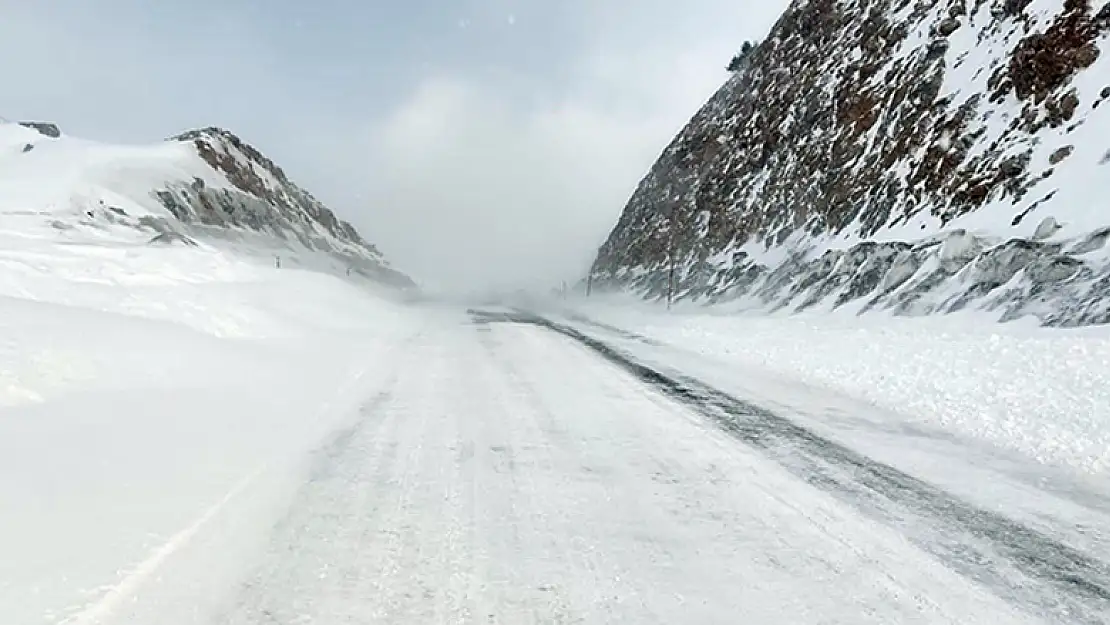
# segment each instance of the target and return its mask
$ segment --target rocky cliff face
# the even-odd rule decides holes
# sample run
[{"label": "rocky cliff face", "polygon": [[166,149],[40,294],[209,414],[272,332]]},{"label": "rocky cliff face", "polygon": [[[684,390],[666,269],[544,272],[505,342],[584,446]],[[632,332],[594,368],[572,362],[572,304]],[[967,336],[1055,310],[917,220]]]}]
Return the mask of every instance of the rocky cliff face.
[{"label": "rocky cliff face", "polygon": [[1050,324],[1110,322],[1110,255],[1104,251],[1110,219],[1110,59],[1102,50],[1110,33],[1110,2],[1077,0],[795,0],[765,40],[736,62],[733,75],[667,148],[638,187],[591,269],[596,287],[630,289],[648,297],[678,297],[713,302],[741,299],[759,306],[794,309],[855,305],[861,310],[884,308],[907,314],[942,312],[973,306],[999,309],[1008,318],[1034,313]]},{"label": "rocky cliff face", "polygon": [[191,145],[208,166],[223,177],[231,185],[209,186],[202,177],[179,181],[167,181],[163,188],[154,191],[161,204],[182,223],[246,229],[270,234],[281,239],[294,240],[309,249],[322,251],[341,256],[349,266],[376,279],[404,287],[414,286],[409,278],[390,268],[380,252],[362,237],[350,223],[340,219],[322,203],[287,177],[283,170],[256,149],[228,131],[220,128],[206,128],[183,133],[169,140]]}]

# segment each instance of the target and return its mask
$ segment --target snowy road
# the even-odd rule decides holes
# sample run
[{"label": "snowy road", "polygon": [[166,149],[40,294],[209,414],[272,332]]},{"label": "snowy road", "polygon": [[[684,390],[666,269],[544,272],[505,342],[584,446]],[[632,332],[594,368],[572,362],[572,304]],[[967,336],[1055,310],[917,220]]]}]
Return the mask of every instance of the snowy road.
[{"label": "snowy road", "polygon": [[[1110,501],[1097,491],[1073,490],[985,450],[895,427],[867,431],[882,415],[867,415],[850,429],[788,405],[834,406],[815,396],[793,396],[789,386],[730,387],[735,370],[717,372],[641,336],[580,320],[554,321],[516,312],[472,312],[416,307],[366,336],[351,334],[351,351],[335,362],[328,356],[251,378],[250,394],[181,392],[168,407],[157,403],[167,390],[103,394],[6,414],[0,483],[0,622],[69,625],[173,625],[649,623],[811,623],[1110,624]],[[195,366],[223,357],[229,371],[258,371],[262,363],[224,350],[198,353]],[[95,410],[97,397],[105,403],[78,436],[66,432],[75,415]]]},{"label": "snowy road", "polygon": [[307,474],[241,581],[232,585],[213,611],[187,621],[241,625],[261,623],[1110,623],[1106,565],[991,513],[984,512],[849,450],[807,435],[786,421],[760,412],[743,432],[708,412],[734,400],[712,395],[709,389],[676,388],[674,380],[602,354],[570,336],[496,315],[428,324],[407,346],[391,374],[365,398],[358,415],[314,453]]}]

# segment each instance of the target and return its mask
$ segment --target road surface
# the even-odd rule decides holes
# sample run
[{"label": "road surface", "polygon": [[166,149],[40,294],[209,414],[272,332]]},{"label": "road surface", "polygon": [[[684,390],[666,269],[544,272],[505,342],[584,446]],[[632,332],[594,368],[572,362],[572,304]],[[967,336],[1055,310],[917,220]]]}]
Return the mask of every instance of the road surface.
[{"label": "road surface", "polygon": [[692,379],[680,379],[649,369],[568,328],[517,315],[476,313],[427,325],[404,347],[388,379],[366,397],[357,415],[315,452],[301,483],[244,571],[195,621],[228,625],[321,623],[445,624],[758,623],[951,623],[955,624],[1110,623],[1110,573],[1103,554],[1087,554],[988,510],[979,509],[927,483]]}]

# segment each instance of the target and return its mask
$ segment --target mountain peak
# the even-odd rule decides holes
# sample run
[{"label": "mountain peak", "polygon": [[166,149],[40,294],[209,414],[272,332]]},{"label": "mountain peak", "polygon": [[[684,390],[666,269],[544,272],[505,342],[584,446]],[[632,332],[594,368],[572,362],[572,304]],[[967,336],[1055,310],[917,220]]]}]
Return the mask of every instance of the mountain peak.
[{"label": "mountain peak", "polygon": [[238,169],[219,155],[230,155],[235,150],[249,161],[262,167],[282,183],[289,183],[284,171],[252,145],[242,140],[239,136],[228,129],[213,126],[186,131],[170,138],[170,141],[193,143],[204,158],[214,168],[227,173]]},{"label": "mountain peak", "polygon": [[290,180],[273,161],[229,130],[211,127],[188,131],[156,145],[118,145],[77,139],[60,134],[56,125],[42,122],[16,122],[0,126],[0,199],[21,211],[38,206],[60,228],[89,227],[116,231],[126,237],[137,232],[156,235],[157,241],[179,241],[212,237],[233,240],[276,254],[308,252],[312,256],[326,256],[330,265],[400,287],[413,287],[410,279],[390,268],[382,254],[349,223],[337,217],[327,206]]},{"label": "mountain peak", "polygon": [[170,141],[191,141],[200,138],[211,137],[239,141],[237,135],[225,128],[214,126],[209,126],[187,130],[167,139]]}]

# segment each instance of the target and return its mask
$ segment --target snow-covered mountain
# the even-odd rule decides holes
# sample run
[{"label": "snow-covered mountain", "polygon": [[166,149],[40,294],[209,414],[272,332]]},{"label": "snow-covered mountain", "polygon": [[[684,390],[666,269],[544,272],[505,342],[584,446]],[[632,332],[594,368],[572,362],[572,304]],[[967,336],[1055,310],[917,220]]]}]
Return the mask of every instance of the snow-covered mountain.
[{"label": "snow-covered mountain", "polygon": [[41,217],[59,231],[79,229],[135,229],[152,242],[188,245],[205,237],[253,241],[280,250],[322,252],[356,272],[394,286],[410,288],[412,280],[390,268],[382,254],[347,222],[342,220],[312,195],[292,182],[276,164],[226,129],[210,128],[190,131],[155,145],[126,146],[87,141],[65,135],[54,124],[35,122],[0,122],[0,216]]},{"label": "snow-covered mountain", "polygon": [[1110,2],[1083,0],[795,0],[764,41],[736,58],[733,75],[671,143],[636,190],[592,267],[594,287],[628,289],[650,298],[673,297],[794,310],[851,305],[863,310],[889,309],[902,314],[923,314],[975,307],[998,311],[1003,320],[1033,313],[1049,324],[1067,325],[1110,322],[1110,211],[1110,56],[1103,53],[1110,30]]}]

